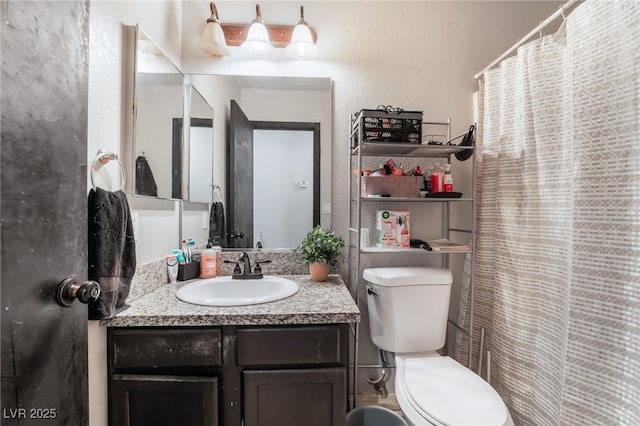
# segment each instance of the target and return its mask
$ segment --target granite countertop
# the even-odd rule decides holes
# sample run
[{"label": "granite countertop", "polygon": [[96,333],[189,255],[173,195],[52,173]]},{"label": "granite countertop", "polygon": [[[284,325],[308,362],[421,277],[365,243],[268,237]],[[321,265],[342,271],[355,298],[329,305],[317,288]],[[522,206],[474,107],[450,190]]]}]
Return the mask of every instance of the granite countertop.
[{"label": "granite countertop", "polygon": [[307,275],[280,275],[297,282],[301,288],[295,295],[273,302],[245,306],[223,307],[202,306],[184,302],[176,298],[175,293],[180,287],[187,285],[189,281],[167,284],[131,302],[130,307],[109,320],[104,320],[100,323],[109,327],[173,326],[259,325],[352,323],[360,321],[360,313],[341,277],[332,274],[326,282],[315,282]]}]

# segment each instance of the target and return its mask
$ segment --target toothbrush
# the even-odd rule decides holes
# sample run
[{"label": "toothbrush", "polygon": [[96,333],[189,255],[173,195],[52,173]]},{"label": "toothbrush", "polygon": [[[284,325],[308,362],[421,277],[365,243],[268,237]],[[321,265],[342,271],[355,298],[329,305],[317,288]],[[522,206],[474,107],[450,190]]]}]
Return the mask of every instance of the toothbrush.
[{"label": "toothbrush", "polygon": [[187,244],[187,241],[183,239],[182,242],[182,246],[185,259],[186,263],[190,263],[190,259],[189,252]]},{"label": "toothbrush", "polygon": [[195,250],[195,242],[190,238],[188,243],[189,245],[189,253],[191,261],[193,260],[193,254]]}]

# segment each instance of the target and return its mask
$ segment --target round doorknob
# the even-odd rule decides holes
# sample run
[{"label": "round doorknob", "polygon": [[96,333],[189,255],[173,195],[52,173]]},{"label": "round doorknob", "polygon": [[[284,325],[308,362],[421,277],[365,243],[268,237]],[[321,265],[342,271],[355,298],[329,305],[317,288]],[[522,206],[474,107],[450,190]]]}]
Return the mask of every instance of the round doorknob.
[{"label": "round doorknob", "polygon": [[61,306],[68,307],[72,306],[76,299],[85,304],[91,302],[96,301],[100,295],[100,286],[96,281],[88,280],[80,283],[74,278],[67,278],[60,284],[56,293],[56,300]]}]

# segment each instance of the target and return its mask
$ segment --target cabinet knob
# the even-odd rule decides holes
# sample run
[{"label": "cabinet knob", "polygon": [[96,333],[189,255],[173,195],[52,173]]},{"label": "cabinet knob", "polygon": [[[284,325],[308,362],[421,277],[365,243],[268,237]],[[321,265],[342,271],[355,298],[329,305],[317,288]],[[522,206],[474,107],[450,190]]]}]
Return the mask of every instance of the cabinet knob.
[{"label": "cabinet knob", "polygon": [[235,232],[231,232],[228,234],[231,239],[241,239],[245,237],[244,232],[240,231],[242,232],[237,233]]}]

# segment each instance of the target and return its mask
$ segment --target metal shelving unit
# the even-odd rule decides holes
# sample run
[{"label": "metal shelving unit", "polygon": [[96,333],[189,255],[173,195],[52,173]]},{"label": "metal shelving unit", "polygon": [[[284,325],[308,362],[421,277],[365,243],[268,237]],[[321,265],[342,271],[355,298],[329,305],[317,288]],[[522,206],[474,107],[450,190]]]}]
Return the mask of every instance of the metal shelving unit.
[{"label": "metal shelving unit", "polygon": [[[469,369],[472,364],[473,304],[474,293],[473,288],[473,272],[476,265],[473,250],[475,243],[475,226],[476,156],[472,155],[471,196],[455,198],[363,197],[361,192],[362,184],[362,173],[348,179],[349,208],[348,263],[349,279],[356,283],[354,298],[359,307],[361,292],[365,285],[362,275],[361,258],[365,256],[375,256],[381,252],[386,256],[399,256],[421,253],[425,256],[441,256],[442,266],[449,268],[449,255],[454,254],[463,254],[471,256],[470,309],[468,329],[464,329],[454,322],[448,321],[467,336],[469,344]],[[469,235],[469,244],[472,250],[462,251],[426,251],[422,249],[402,248],[361,247],[360,233],[363,211],[363,207],[374,203],[394,204],[405,203],[437,203],[443,205],[442,237],[449,239],[451,233],[464,233]],[[446,145],[450,138],[451,120],[443,122],[423,122],[422,143],[390,142],[373,142],[364,140],[364,119],[363,114],[351,116],[351,146],[348,163],[351,170],[363,170],[363,160],[367,157],[380,157],[385,156],[430,159],[445,159],[449,164],[453,155],[467,149],[475,150],[473,146]],[[450,203],[469,203],[471,207],[471,229],[451,228],[450,223]],[[357,386],[359,331],[359,325],[356,325],[354,333],[353,396],[354,404],[357,396]],[[443,144],[429,144],[434,139]],[[433,133],[433,128],[440,129]]]}]

